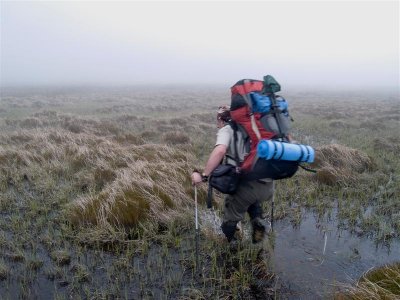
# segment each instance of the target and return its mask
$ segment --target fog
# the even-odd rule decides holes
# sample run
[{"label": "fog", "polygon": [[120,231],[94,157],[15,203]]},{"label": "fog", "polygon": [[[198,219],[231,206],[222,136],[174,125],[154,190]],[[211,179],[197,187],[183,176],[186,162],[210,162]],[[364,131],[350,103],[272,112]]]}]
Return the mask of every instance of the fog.
[{"label": "fog", "polygon": [[119,85],[152,84],[219,84],[230,85],[242,78],[255,78],[262,79],[263,75],[272,74],[281,82],[291,85],[311,87],[329,87],[335,89],[352,87],[365,88],[386,87],[399,88],[399,2],[368,1],[344,2],[226,2],[16,2],[1,1],[1,86],[36,85]]}]

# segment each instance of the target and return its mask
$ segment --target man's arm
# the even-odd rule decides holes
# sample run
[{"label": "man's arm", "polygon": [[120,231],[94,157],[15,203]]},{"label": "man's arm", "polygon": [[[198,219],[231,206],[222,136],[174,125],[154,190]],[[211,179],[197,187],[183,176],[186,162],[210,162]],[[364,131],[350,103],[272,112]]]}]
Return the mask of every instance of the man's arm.
[{"label": "man's arm", "polygon": [[227,151],[227,146],[222,144],[219,144],[213,149],[207,162],[204,170],[204,174],[205,176],[209,176],[214,169],[220,164],[225,155]]},{"label": "man's arm", "polygon": [[[225,155],[227,151],[227,146],[222,144],[220,144],[216,146],[215,147],[211,153],[204,169],[203,174],[208,177],[211,173],[221,162]],[[194,172],[192,175],[192,180],[193,184],[197,184],[202,182],[202,176],[199,172]]]}]

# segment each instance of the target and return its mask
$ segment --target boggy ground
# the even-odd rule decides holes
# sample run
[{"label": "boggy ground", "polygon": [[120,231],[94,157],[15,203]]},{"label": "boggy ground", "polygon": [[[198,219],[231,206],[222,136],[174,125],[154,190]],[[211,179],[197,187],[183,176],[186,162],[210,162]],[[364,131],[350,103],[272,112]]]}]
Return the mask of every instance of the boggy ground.
[{"label": "boggy ground", "polygon": [[[203,223],[200,247],[201,272],[195,269],[193,193],[189,178],[192,168],[202,167],[214,141],[215,131],[215,107],[229,101],[229,90],[215,87],[201,88],[179,88],[166,87],[151,92],[145,87],[111,89],[4,89],[1,96],[0,111],[1,144],[0,153],[1,230],[0,235],[0,291],[3,298],[104,298],[151,299],[170,298],[193,299],[224,298],[261,299],[290,296],[290,292],[268,266],[268,243],[255,247],[245,241],[242,248],[233,252],[218,233]],[[388,93],[360,93],[296,92],[286,93],[294,121],[292,130],[297,141],[317,147],[317,159],[313,167],[319,171],[315,176],[302,170],[294,177],[277,183],[275,209],[275,219],[286,218],[296,227],[301,224],[303,209],[311,210],[322,217],[335,208],[340,219],[339,226],[360,236],[366,236],[379,243],[389,243],[400,236],[399,164],[400,136],[398,129],[400,111],[396,95]],[[206,187],[199,190],[199,202],[205,203]],[[222,195],[217,195],[214,203],[217,208],[221,205]],[[270,204],[265,204],[265,212],[269,215]]]}]

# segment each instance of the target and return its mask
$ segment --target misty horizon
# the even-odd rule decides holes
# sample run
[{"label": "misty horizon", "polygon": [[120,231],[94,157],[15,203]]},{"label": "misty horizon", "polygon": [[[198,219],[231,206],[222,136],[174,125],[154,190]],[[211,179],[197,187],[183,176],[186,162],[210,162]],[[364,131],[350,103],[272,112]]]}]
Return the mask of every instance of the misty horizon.
[{"label": "misty horizon", "polygon": [[[243,2],[73,2],[21,2],[1,1],[1,53],[0,84],[3,89],[7,87],[107,86],[112,87],[156,85],[161,86],[197,85],[229,87],[242,78],[262,79],[264,75],[271,74],[285,87],[309,89],[387,89],[399,91],[399,3],[395,1],[387,2],[254,2],[250,4]],[[270,11],[278,12],[274,14],[264,14]]]}]

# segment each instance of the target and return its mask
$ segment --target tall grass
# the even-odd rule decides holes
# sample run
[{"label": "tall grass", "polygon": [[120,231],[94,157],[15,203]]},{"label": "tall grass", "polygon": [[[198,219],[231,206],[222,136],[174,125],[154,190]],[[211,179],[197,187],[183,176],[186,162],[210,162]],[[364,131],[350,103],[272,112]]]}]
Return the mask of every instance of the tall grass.
[{"label": "tall grass", "polygon": [[25,130],[9,135],[4,135],[2,142],[7,146],[0,151],[0,160],[2,164],[2,174],[3,182],[16,182],[20,185],[23,178],[27,178],[45,186],[53,180],[69,183],[77,199],[70,199],[66,208],[68,219],[74,224],[90,224],[100,227],[114,226],[118,228],[129,228],[147,220],[163,226],[184,213],[192,203],[190,191],[191,187],[189,170],[193,169],[194,159],[189,153],[172,147],[160,144],[148,144],[144,145],[122,144],[106,138],[83,133],[75,134],[61,129],[57,131],[47,130]]},{"label": "tall grass", "polygon": [[335,299],[349,299],[353,300],[374,299],[385,299],[394,300],[400,298],[400,263],[396,263],[394,264],[372,269],[365,273],[354,286],[346,286],[344,292],[337,295]]},{"label": "tall grass", "polygon": [[358,181],[359,174],[376,169],[376,165],[370,157],[362,151],[341,145],[335,144],[328,145],[324,145],[316,148],[315,160],[311,167],[319,169],[315,179],[324,184],[336,184],[345,185],[350,183],[354,183]]},{"label": "tall grass", "polygon": [[[161,92],[152,93],[145,89],[112,91],[78,91],[38,94],[16,94],[3,97],[0,105],[0,152],[0,206],[2,214],[0,240],[0,287],[18,282],[22,297],[34,297],[34,278],[44,274],[54,281],[55,297],[74,296],[81,298],[120,298],[124,292],[131,296],[128,284],[136,283],[140,291],[134,296],[145,298],[156,291],[171,298],[240,298],[275,297],[277,291],[272,288],[276,278],[269,271],[266,259],[258,257],[257,252],[247,246],[236,252],[228,251],[223,238],[202,223],[202,257],[205,262],[203,282],[195,279],[193,246],[190,242],[193,234],[193,191],[190,181],[190,174],[194,167],[203,167],[215,141],[215,107],[229,101],[228,91],[191,89],[180,91],[166,88]],[[302,207],[314,210],[321,216],[334,207],[338,208],[338,216],[349,229],[358,228],[382,242],[398,237],[400,225],[399,211],[400,161],[396,155],[400,146],[400,136],[397,128],[399,111],[394,100],[386,99],[383,106],[375,105],[375,99],[344,99],[342,95],[325,95],[323,101],[317,95],[301,93],[287,96],[294,121],[294,139],[316,147],[316,175],[300,170],[294,178],[277,182],[275,218],[291,218],[293,225],[300,225]],[[200,211],[206,196],[206,186],[199,190]],[[385,282],[381,294],[391,296],[392,289]],[[182,277],[173,272],[177,265],[182,271]],[[349,102],[360,109],[349,112]],[[146,266],[137,266],[138,256],[142,259]],[[398,278],[392,269],[387,277]],[[101,247],[112,244],[107,253]],[[101,278],[98,265],[106,275]]]},{"label": "tall grass", "polygon": [[168,224],[175,218],[185,212],[191,206],[193,201],[187,192],[190,187],[190,183],[188,179],[189,156],[181,151],[161,145],[144,146],[132,147],[130,155],[138,159],[130,163],[124,168],[117,172],[115,179],[99,192],[93,192],[88,195],[78,197],[70,206],[68,213],[73,223],[91,223],[101,227],[106,227],[112,225],[120,227],[130,227],[147,220],[162,224]]}]

